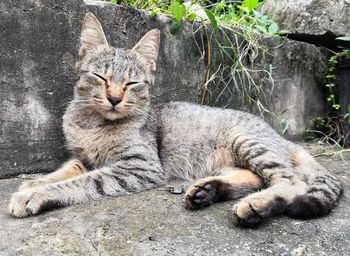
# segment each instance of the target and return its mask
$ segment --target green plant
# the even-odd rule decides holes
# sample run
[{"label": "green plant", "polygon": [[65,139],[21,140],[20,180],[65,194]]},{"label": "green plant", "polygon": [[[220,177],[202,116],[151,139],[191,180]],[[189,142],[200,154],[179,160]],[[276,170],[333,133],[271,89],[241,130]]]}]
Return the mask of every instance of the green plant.
[{"label": "green plant", "polygon": [[345,41],[350,41],[350,36],[345,36],[343,37],[338,37],[335,39]]},{"label": "green plant", "polygon": [[[271,35],[278,34],[278,25],[266,16],[260,13],[259,7],[264,3],[258,0],[245,0],[241,1],[229,0],[215,1],[197,0],[188,1],[184,3],[180,0],[150,0],[146,1],[140,0],[111,0],[112,3],[122,4],[132,6],[136,8],[145,9],[151,11],[150,15],[154,16],[160,13],[171,14],[174,18],[171,27],[172,33],[176,33],[181,27],[181,22],[183,19],[194,20],[208,20],[214,29],[215,29],[222,24],[231,25],[241,25],[250,30],[264,34]],[[200,14],[204,12],[206,16]]]},{"label": "green plant", "polygon": [[181,27],[181,22],[183,18],[185,18],[189,20],[195,20],[197,16],[197,15],[188,8],[179,0],[174,0],[170,6],[169,5],[169,10],[172,15],[173,15],[175,19],[172,22],[170,29],[171,33],[174,34],[178,32]]},{"label": "green plant", "polygon": [[327,101],[332,103],[331,107],[336,110],[340,109],[340,104],[336,103],[334,91],[334,87],[336,86],[336,75],[335,73],[337,69],[338,59],[340,54],[338,53],[329,58],[328,65],[329,63],[328,73],[326,76],[326,77],[328,81],[326,85],[324,85],[328,88],[328,92]]},{"label": "green plant", "polygon": [[347,106],[346,114],[343,116],[344,120],[346,120],[349,125],[350,123],[350,105]]},{"label": "green plant", "polygon": [[[271,74],[272,67],[262,67],[265,57],[268,53],[267,49],[259,38],[259,34],[263,33],[271,35],[277,33],[278,28],[277,24],[268,19],[267,16],[260,14],[258,9],[261,4],[256,0],[247,0],[241,1],[222,2],[209,5],[204,5],[204,10],[214,31],[210,32],[210,28],[203,24],[208,40],[207,54],[208,58],[208,69],[206,75],[206,82],[201,89],[200,94],[199,103],[211,105],[217,105],[217,104],[229,106],[232,102],[236,102],[232,107],[243,107],[247,110],[260,113],[262,117],[266,113],[273,116],[276,120],[279,117],[271,111],[271,106],[272,102],[270,98],[274,86]],[[221,56],[215,56],[217,62],[221,63],[218,69],[212,71],[210,67],[216,67],[219,65],[211,65],[216,60],[210,60],[212,53],[212,47],[219,50]],[[288,120],[284,120],[284,124],[280,125],[288,128]],[[256,65],[263,68],[256,69]],[[261,79],[255,79],[258,75]],[[224,98],[228,99],[226,104]],[[284,128],[280,131],[286,132]]]},{"label": "green plant", "polygon": [[255,31],[264,34],[269,35],[273,35],[278,34],[279,29],[277,24],[259,11],[259,7],[264,3],[257,0],[246,0],[242,2],[237,1],[233,2],[227,2],[223,1],[219,4],[215,4],[212,8],[212,11],[219,21],[227,24],[234,25],[238,24],[244,26],[247,30],[251,31]]},{"label": "green plant", "polygon": [[[253,111],[257,110],[260,114],[266,113],[273,114],[268,107],[273,87],[273,81],[271,75],[272,67],[264,68],[264,63],[265,55],[269,54],[257,35],[248,31],[241,27],[219,26],[218,32],[212,31],[209,35],[209,28],[205,28],[207,38],[210,38],[207,51],[208,61],[208,69],[206,77],[207,83],[202,88],[199,101],[201,104],[216,105],[228,105],[234,103],[231,107],[244,107],[246,110]],[[212,50],[211,48],[217,49],[216,56],[209,60]],[[210,70],[210,66],[219,68],[215,70]],[[217,63],[220,63],[219,67]]]},{"label": "green plant", "polygon": [[282,135],[284,135],[287,131],[289,127],[290,124],[289,121],[284,115],[288,110],[289,109],[287,109],[283,110],[278,116],[277,114],[278,127],[277,131]]},{"label": "green plant", "polygon": [[[336,97],[334,91],[335,86],[336,88],[337,78],[336,74],[337,68],[337,66],[340,58],[350,58],[350,50],[346,49],[336,53],[332,56],[330,57],[328,62],[329,66],[328,69],[328,73],[326,77],[328,81],[326,85],[324,85],[328,88],[328,92],[327,101],[331,103],[331,108],[332,108],[337,111],[341,108],[341,105],[336,101]],[[350,109],[348,105],[347,107],[347,111],[349,114]],[[350,41],[350,37],[343,37],[345,38],[349,38]],[[349,115],[347,115],[348,119]]]},{"label": "green plant", "polygon": [[[328,81],[329,82],[325,85],[328,89],[329,93],[327,97],[327,101],[332,103],[331,107],[336,110],[339,110],[341,106],[340,105],[340,104],[336,102],[334,91],[334,89],[336,85],[337,75],[336,77],[337,66],[340,58],[350,58],[350,50],[346,49],[336,53],[332,56],[330,57],[328,62],[329,66],[328,69],[328,73],[326,77]],[[340,38],[336,38],[340,40],[344,40],[347,38],[349,38],[349,42],[350,41],[350,37],[339,37]]]},{"label": "green plant", "polygon": [[[350,49],[344,49],[341,51],[336,53],[329,58],[328,63],[328,73],[326,76],[327,81],[326,86],[328,90],[327,100],[330,104],[329,111],[323,116],[318,116],[313,119],[316,126],[316,130],[308,130],[314,133],[321,134],[324,140],[329,140],[340,145],[344,144],[347,136],[348,136],[344,130],[344,121],[350,126],[350,105],[346,106],[341,106],[338,99],[336,91],[337,91],[337,82],[338,78],[337,75],[339,63],[339,59],[350,59]],[[350,37],[348,36],[335,38],[338,40],[350,41]],[[342,108],[342,112],[340,111]]]}]

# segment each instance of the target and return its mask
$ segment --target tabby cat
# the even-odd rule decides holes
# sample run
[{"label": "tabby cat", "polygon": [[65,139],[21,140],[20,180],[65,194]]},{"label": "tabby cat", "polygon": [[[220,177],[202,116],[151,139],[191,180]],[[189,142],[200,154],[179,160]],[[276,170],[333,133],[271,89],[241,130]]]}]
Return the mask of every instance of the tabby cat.
[{"label": "tabby cat", "polygon": [[24,217],[37,214],[50,208],[61,207],[105,197],[118,196],[145,190],[159,186],[174,178],[199,181],[188,188],[185,198],[187,209],[197,209],[224,200],[243,198],[235,204],[230,214],[236,223],[246,226],[255,226],[272,216],[282,214],[298,218],[312,218],[328,214],[336,204],[341,195],[342,189],[340,182],[300,147],[282,138],[264,122],[257,117],[240,111],[220,109],[180,102],[173,102],[151,106],[150,101],[149,89],[153,85],[160,42],[160,31],[156,29],[149,31],[132,49],[126,50],[109,46],[100,23],[92,13],[88,13],[84,19],[80,41],[81,45],[76,69],[80,77],[74,88],[74,98],[70,103],[63,118],[63,127],[67,142],[74,157],[56,171],[40,179],[26,181],[20,187],[18,192],[13,194],[9,206],[9,213],[15,217]]}]

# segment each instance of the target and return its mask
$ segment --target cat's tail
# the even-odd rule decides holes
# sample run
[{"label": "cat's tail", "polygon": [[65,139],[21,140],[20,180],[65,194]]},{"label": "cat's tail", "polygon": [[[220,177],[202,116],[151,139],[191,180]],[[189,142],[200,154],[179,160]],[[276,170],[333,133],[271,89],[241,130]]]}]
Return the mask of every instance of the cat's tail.
[{"label": "cat's tail", "polygon": [[329,213],[336,205],[338,201],[342,194],[342,186],[339,180],[335,177],[326,171],[323,167],[319,166],[325,170],[310,176],[308,180],[309,188],[306,193],[307,194],[297,195],[289,205],[285,213],[291,217],[303,219],[315,218],[323,216]]}]

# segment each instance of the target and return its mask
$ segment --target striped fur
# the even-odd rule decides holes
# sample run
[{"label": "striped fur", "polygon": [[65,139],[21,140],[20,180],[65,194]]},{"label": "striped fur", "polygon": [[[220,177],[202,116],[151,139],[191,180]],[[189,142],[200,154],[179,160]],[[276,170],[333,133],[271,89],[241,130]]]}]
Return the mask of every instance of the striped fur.
[{"label": "striped fur", "polygon": [[75,87],[74,98],[67,109],[63,119],[63,126],[68,146],[72,152],[73,158],[54,173],[37,180],[25,182],[20,188],[19,192],[13,194],[9,207],[10,214],[16,217],[23,217],[56,207],[62,207],[105,197],[129,194],[158,186],[173,178],[194,179],[200,180],[190,187],[186,195],[186,204],[188,208],[195,209],[209,205],[217,201],[246,196],[233,207],[232,218],[241,225],[254,226],[273,215],[284,214],[299,218],[311,218],[328,214],[336,204],[342,192],[341,183],[300,147],[282,138],[264,122],[254,115],[238,111],[207,107],[181,102],[173,102],[151,106],[149,90],[153,83],[160,38],[159,30],[152,30],[141,39],[133,49],[126,50],[109,46],[101,26],[96,17],[89,13],[85,18],[82,30],[80,56],[77,68],[80,78]]}]

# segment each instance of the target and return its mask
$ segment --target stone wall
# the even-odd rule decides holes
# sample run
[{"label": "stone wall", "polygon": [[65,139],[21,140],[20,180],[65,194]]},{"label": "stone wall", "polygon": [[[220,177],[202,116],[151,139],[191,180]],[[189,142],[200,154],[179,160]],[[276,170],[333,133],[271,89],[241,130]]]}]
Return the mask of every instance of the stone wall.
[{"label": "stone wall", "polygon": [[286,0],[265,0],[264,2],[263,9],[269,16],[274,18],[280,26],[283,29],[293,34],[298,34],[321,35],[330,32],[336,35],[350,35],[350,0],[292,0],[294,1]]},{"label": "stone wall", "polygon": [[[185,23],[180,32],[175,35],[170,34],[169,29],[171,19],[163,15],[152,19],[147,13],[129,8],[100,2],[85,3],[81,0],[16,0],[16,1],[0,1],[0,119],[1,125],[0,148],[0,179],[24,173],[49,172],[53,170],[68,157],[64,144],[64,139],[61,128],[61,118],[67,104],[72,97],[73,86],[76,79],[74,66],[78,51],[81,22],[86,12],[91,11],[99,18],[106,32],[108,40],[112,45],[122,47],[132,47],[142,35],[152,28],[159,28],[162,32],[156,84],[152,90],[155,102],[174,100],[197,102],[200,88],[204,81],[206,66],[205,56],[199,51],[197,43],[200,39],[194,39],[191,23]],[[322,97],[320,90],[325,69],[326,58],[322,51],[313,45],[290,41],[281,44],[278,38],[264,39],[271,49],[272,54],[263,65],[273,67],[273,77],[275,81],[274,102],[276,113],[288,109],[285,115],[292,121],[287,134],[292,137],[301,137],[305,125],[310,125],[310,117],[322,112]],[[197,33],[196,37],[201,37],[202,33]]]}]

